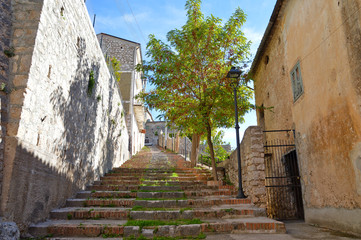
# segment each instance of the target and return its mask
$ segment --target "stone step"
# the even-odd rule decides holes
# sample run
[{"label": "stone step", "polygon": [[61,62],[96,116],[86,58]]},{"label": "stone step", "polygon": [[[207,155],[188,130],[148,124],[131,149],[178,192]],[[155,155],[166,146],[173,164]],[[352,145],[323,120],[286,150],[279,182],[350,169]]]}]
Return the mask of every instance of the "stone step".
[{"label": "stone step", "polygon": [[270,219],[262,217],[255,218],[227,219],[218,219],[214,221],[211,220],[201,224],[181,225],[176,226],[174,225],[154,226],[141,229],[139,226],[123,226],[127,222],[124,220],[59,220],[48,221],[40,224],[32,225],[29,229],[29,233],[35,237],[43,237],[50,234],[54,237],[96,237],[101,236],[106,237],[110,236],[115,237],[128,237],[132,236],[137,237],[141,234],[147,238],[160,237],[170,237],[191,236],[195,237],[202,233],[242,233],[285,233],[285,227],[283,223]]},{"label": "stone step", "polygon": [[181,169],[167,168],[160,169],[156,168],[114,168],[110,173],[144,173],[148,174],[157,173],[174,173],[172,172],[179,173],[210,173],[210,171],[205,169],[184,168]]},{"label": "stone step", "polygon": [[69,219],[67,220],[76,219],[91,219],[95,220],[100,219],[114,219],[125,220],[129,217],[129,212],[131,208],[89,208],[70,207],[66,208],[63,208],[54,210],[50,212],[50,217],[53,219]]},{"label": "stone step", "polygon": [[131,211],[129,214],[130,218],[134,220],[166,220],[189,219],[216,219],[223,218],[221,219],[234,218],[250,217],[261,216],[265,216],[265,210],[263,209],[255,208],[249,204],[245,206],[233,206],[233,208],[221,208],[221,206],[217,209],[208,209],[176,210],[161,210],[154,211],[150,210],[142,211]]},{"label": "stone step", "polygon": [[214,196],[235,196],[239,193],[238,192],[237,190],[201,190],[199,191],[184,191],[184,193],[186,196],[187,197],[197,197]]},{"label": "stone step", "polygon": [[84,198],[82,199],[89,198],[136,198],[137,196],[137,192],[127,191],[82,191],[77,193],[76,198]]},{"label": "stone step", "polygon": [[250,200],[246,199],[237,199],[231,198],[225,199],[221,199],[217,198],[219,199],[194,199],[164,200],[143,200],[137,199],[139,200],[134,200],[133,205],[136,206],[140,206],[148,208],[176,208],[197,207],[203,207],[219,205],[228,204],[236,205],[237,204],[250,204]]},{"label": "stone step", "polygon": [[182,188],[179,186],[140,186],[139,189],[141,191],[155,191],[153,192],[162,191],[182,191]]},{"label": "stone step", "polygon": [[100,178],[101,182],[103,180],[127,180],[138,181],[144,176],[135,177],[137,176],[124,176],[120,175],[118,176],[111,174],[113,175],[105,175],[105,176]]},{"label": "stone step", "polygon": [[202,181],[198,180],[192,181],[149,181],[145,180],[141,183],[143,184],[150,185],[174,185],[179,186],[188,185],[203,185],[201,186],[207,185],[207,181]]},{"label": "stone step", "polygon": [[137,180],[102,180],[100,181],[94,181],[93,185],[137,185],[141,184],[141,181]]},{"label": "stone step", "polygon": [[75,219],[91,219],[95,220],[104,219],[114,219],[125,220],[129,218],[135,220],[164,220],[187,219],[192,219],[196,218],[203,219],[232,218],[259,216],[265,216],[265,209],[257,208],[249,204],[243,204],[239,205],[228,205],[212,206],[206,209],[202,208],[198,208],[194,209],[190,208],[182,209],[181,208],[175,209],[155,209],[137,210],[131,211],[133,208],[115,207],[111,208],[93,207],[70,207],[58,209],[51,211],[50,216],[53,219],[66,219],[70,220]]},{"label": "stone step", "polygon": [[158,186],[142,186],[141,189],[147,189],[149,190],[130,191],[82,191],[77,193],[76,198],[84,198],[82,199],[91,198],[137,198],[135,197],[144,198],[181,198],[185,197],[192,198],[208,196],[236,196],[239,192],[235,190],[231,191],[232,190],[212,190],[190,191],[180,191],[180,187],[157,187],[160,189],[154,189]]},{"label": "stone step", "polygon": [[67,199],[66,203],[66,207],[92,207],[90,206],[99,207],[132,207],[134,203],[135,199],[136,198],[122,199],[98,199],[94,198],[96,199]]},{"label": "stone step", "polygon": [[198,185],[194,185],[172,186],[150,186],[128,185],[97,185],[87,186],[86,189],[88,191],[94,191],[92,190],[99,191],[133,191],[142,190],[161,191],[172,191],[176,190],[187,191],[196,191],[209,190],[230,189],[235,189],[233,188],[225,188],[218,186],[212,186]]},{"label": "stone step", "polygon": [[137,197],[140,198],[165,198],[169,199],[170,198],[184,198],[185,196],[184,192],[137,192]]},{"label": "stone step", "polygon": [[187,177],[180,176],[176,177],[170,176],[154,176],[150,177],[148,176],[144,176],[143,179],[148,181],[155,180],[165,180],[182,181],[197,181],[195,180],[211,181],[212,179],[212,177],[208,176],[185,176]]},{"label": "stone step", "polygon": [[87,186],[86,189],[88,191],[135,191],[139,189],[140,188],[139,185],[93,185],[91,186]]},{"label": "stone step", "polygon": [[202,207],[219,205],[228,204],[251,204],[249,199],[223,198],[218,197],[213,199],[150,199],[137,199],[133,198],[119,199],[101,199],[97,198],[93,199],[68,199],[66,202],[66,207],[122,207],[131,207],[135,205],[150,208],[172,208],[195,207]]}]

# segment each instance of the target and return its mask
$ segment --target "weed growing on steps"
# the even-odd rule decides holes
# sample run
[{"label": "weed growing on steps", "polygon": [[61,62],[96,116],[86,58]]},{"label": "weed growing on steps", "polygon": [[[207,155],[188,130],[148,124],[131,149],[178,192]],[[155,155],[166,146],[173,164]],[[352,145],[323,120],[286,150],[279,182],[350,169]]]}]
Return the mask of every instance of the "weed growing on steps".
[{"label": "weed growing on steps", "polygon": [[[193,240],[200,239],[205,239],[206,237],[207,236],[203,233],[201,233],[197,236],[186,236],[172,237],[168,237],[158,236],[152,238],[152,240],[173,240],[190,239],[195,239]],[[132,236],[123,238],[125,240],[145,240],[149,239],[147,238],[142,235],[141,235],[137,237]],[[155,233],[156,233],[156,229],[152,232]]]},{"label": "weed growing on steps", "polygon": [[180,208],[182,209],[174,208],[149,208],[137,205],[132,207],[131,211],[180,211],[178,212],[183,213],[185,211],[189,210],[193,210],[193,209],[188,207],[186,208]]},{"label": "weed growing on steps", "polygon": [[233,211],[235,209],[231,208],[228,208],[230,209],[224,209],[225,212],[229,213]]},{"label": "weed growing on steps", "polygon": [[123,225],[126,226],[139,226],[141,230],[143,227],[150,226],[154,226],[173,225],[177,225],[175,226],[182,225],[200,224],[204,222],[199,219],[181,219],[177,220],[168,221],[158,220],[128,220],[126,224]]},{"label": "weed growing on steps", "polygon": [[182,197],[184,198],[138,198],[137,196],[136,200],[140,200],[155,201],[170,200],[177,200],[175,201],[182,200],[187,200],[187,198]]}]

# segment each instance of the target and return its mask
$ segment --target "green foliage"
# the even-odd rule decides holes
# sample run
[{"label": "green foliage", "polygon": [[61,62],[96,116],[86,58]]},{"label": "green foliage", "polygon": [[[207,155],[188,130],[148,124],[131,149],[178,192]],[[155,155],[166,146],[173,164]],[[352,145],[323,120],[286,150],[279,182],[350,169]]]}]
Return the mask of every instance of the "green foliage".
[{"label": "green foliage", "polygon": [[145,151],[150,151],[150,148],[146,146],[145,146],[141,149]]},{"label": "green foliage", "polygon": [[10,48],[3,51],[4,54],[9,58],[16,56],[15,55],[15,51],[14,47],[10,47]]},{"label": "green foliage", "polygon": [[90,96],[91,96],[93,92],[94,86],[95,88],[95,83],[94,72],[92,69],[89,74],[89,79],[87,92],[89,97]]},{"label": "green foliage", "polygon": [[113,70],[114,70],[114,74],[117,81],[119,82],[121,78],[121,66],[120,61],[118,61],[114,56],[112,59],[111,57],[111,62]]},{"label": "green foliage", "polygon": [[[228,21],[223,23],[221,19],[213,16],[204,17],[200,8],[201,0],[188,0],[185,5],[188,19],[185,25],[180,29],[171,30],[167,35],[168,44],[150,34],[147,46],[147,55],[151,61],[143,63],[142,71],[146,74],[148,81],[156,87],[149,92],[137,95],[151,108],[155,108],[164,113],[165,118],[187,133],[196,133],[201,135],[205,133],[210,137],[212,129],[220,127],[231,127],[234,123],[234,99],[233,95],[234,79],[226,78],[227,74],[231,67],[242,64],[243,70],[248,67],[243,63],[247,60],[250,44],[245,37],[241,29],[246,19],[246,14],[238,7]],[[240,123],[244,121],[243,116],[254,107],[250,102],[253,91],[246,86],[246,81],[242,81],[237,85],[238,103],[238,109],[240,117]]]},{"label": "green foliage", "polygon": [[68,213],[70,214],[67,214],[67,219],[70,220],[73,218],[72,214]]},{"label": "green foliage", "polygon": [[[223,141],[224,133],[221,129],[220,131],[212,131],[212,139],[215,157],[217,159],[220,161],[224,161],[225,159],[229,157],[229,153],[221,146],[226,144],[228,144]],[[209,155],[210,157],[210,150],[206,140],[205,140],[201,142],[203,143],[201,144],[206,145],[206,147],[204,151],[208,157]]]},{"label": "green foliage", "polygon": [[128,220],[126,224],[123,226],[138,226],[141,228],[145,227],[146,226],[152,226],[171,225],[184,225],[195,224],[199,224],[204,223],[199,219],[179,219],[177,220],[168,221],[156,220]]}]

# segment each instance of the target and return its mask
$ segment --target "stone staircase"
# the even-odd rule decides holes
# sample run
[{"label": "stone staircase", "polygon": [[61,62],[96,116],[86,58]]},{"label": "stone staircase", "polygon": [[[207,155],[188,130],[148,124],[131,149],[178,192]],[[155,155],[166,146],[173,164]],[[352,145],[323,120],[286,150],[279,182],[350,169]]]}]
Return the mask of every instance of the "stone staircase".
[{"label": "stone staircase", "polygon": [[164,153],[151,156],[146,168],[132,168],[122,167],[114,169],[85,190],[78,193],[74,199],[68,199],[65,208],[53,210],[48,221],[31,226],[28,232],[35,237],[42,237],[46,236],[51,239],[102,238],[149,239],[164,237],[170,237],[160,239],[184,239],[205,238],[208,234],[227,233],[285,233],[284,223],[265,218],[265,210],[256,207],[247,199],[237,199],[233,197],[238,193],[234,187],[225,185],[219,186],[210,185],[212,179],[209,171],[204,169],[189,168],[184,160],[168,154]]}]

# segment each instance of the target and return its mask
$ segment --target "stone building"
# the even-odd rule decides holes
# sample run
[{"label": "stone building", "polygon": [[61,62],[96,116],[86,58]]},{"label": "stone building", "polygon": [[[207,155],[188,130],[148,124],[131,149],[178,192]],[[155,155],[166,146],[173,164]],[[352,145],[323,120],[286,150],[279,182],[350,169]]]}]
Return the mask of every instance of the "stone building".
[{"label": "stone building", "polygon": [[361,233],[361,86],[361,0],[319,0],[315,1],[297,0],[278,0],[263,38],[252,65],[250,73],[255,82],[255,91],[256,105],[265,107],[257,110],[258,124],[265,130],[279,130],[294,129],[299,169],[301,178],[304,215],[306,222],[341,230]]},{"label": "stone building", "polygon": [[[122,98],[118,84],[109,70],[95,33],[84,2],[68,0],[56,1],[1,0],[0,5],[0,74],[1,124],[2,133],[0,148],[0,219],[14,221],[18,224],[22,232],[26,232],[29,224],[41,221],[47,218],[51,210],[65,204],[66,199],[93,182],[112,168],[119,166],[144,145],[144,137],[138,132],[143,128],[136,117],[131,118],[133,127],[132,136],[128,135],[124,111],[133,111]],[[134,43],[135,64],[141,61],[139,46]],[[134,95],[143,87],[140,81],[134,81]],[[132,152],[128,152],[129,138],[133,139]]]},{"label": "stone building", "polygon": [[143,81],[141,72],[136,71],[135,68],[138,64],[142,64],[141,45],[135,42],[124,39],[100,32],[97,37],[104,54],[110,58],[114,57],[121,63],[121,80],[118,82],[122,97],[126,116],[126,120],[128,131],[130,137],[129,144],[131,153],[134,154],[141,149],[142,144],[145,140],[145,136],[144,132],[145,128],[144,124],[146,121],[146,110],[143,103],[140,102],[135,99],[136,95],[145,88],[145,82]]}]

